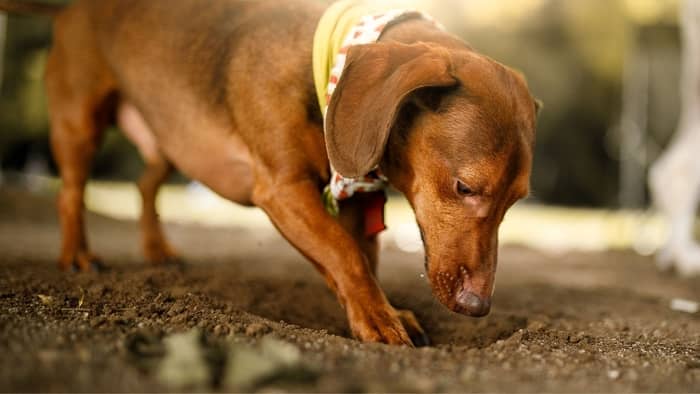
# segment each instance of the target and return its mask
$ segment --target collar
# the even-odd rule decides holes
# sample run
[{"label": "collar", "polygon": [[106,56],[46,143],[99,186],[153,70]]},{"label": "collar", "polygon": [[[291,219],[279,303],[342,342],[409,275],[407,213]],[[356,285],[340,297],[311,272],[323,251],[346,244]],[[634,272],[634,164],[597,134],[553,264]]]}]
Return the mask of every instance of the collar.
[{"label": "collar", "polygon": [[[347,58],[347,52],[351,46],[375,43],[387,27],[393,24],[413,17],[434,20],[429,16],[414,10],[402,9],[379,10],[376,5],[370,6],[368,2],[353,0],[344,0],[335,3],[329,7],[322,17],[314,35],[313,54],[313,67],[315,87],[320,108],[322,112],[325,126],[327,109],[342,75]],[[372,198],[365,214],[365,231],[368,236],[377,234],[386,228],[383,219],[383,207],[386,200],[384,190],[388,184],[386,177],[377,169],[360,178],[345,178],[331,167],[331,180],[324,190],[323,198],[326,208],[332,215],[337,216],[339,212],[338,201],[350,198],[356,193],[372,193],[378,197]]]}]

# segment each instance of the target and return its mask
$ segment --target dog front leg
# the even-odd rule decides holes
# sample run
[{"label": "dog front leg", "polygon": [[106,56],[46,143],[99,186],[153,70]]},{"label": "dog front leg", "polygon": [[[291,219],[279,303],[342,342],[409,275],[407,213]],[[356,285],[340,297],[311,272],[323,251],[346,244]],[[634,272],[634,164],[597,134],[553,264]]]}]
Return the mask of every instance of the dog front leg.
[{"label": "dog front leg", "polygon": [[325,210],[317,185],[309,179],[291,181],[287,179],[272,179],[265,176],[257,176],[259,181],[254,190],[253,201],[267,213],[273,223],[288,241],[312,262],[321,272],[345,309],[353,335],[362,341],[395,344],[412,345],[410,338],[396,310],[390,305],[372,273],[367,260],[355,239],[331,216]]},{"label": "dog front leg", "polygon": [[[377,278],[379,246],[379,234],[366,235],[365,219],[366,206],[372,202],[372,195],[365,193],[358,193],[348,200],[340,201],[340,207],[338,219],[339,223],[351,234],[368,260],[371,272]],[[430,344],[429,338],[420,324],[412,311],[403,309],[397,310],[398,316],[412,341],[415,346],[426,346]]]},{"label": "dog front leg", "polygon": [[337,220],[355,240],[367,259],[371,272],[376,277],[377,273],[379,246],[378,234],[367,235],[365,229],[365,205],[369,203],[369,198],[366,194],[358,193],[350,199],[344,200],[339,202],[339,214]]}]

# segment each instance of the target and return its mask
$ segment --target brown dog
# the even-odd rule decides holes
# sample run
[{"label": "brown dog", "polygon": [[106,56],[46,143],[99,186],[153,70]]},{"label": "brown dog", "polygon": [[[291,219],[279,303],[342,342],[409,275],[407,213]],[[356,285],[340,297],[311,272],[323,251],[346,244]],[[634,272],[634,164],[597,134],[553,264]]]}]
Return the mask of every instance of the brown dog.
[{"label": "brown dog", "polygon": [[[342,202],[338,219],[326,212],[320,195],[329,177],[329,164],[347,176],[357,176],[378,165],[393,186],[405,195],[414,209],[424,239],[428,276],[435,296],[452,311],[479,317],[489,312],[497,259],[498,227],[508,207],[528,193],[537,107],[522,77],[424,20],[409,20],[387,28],[377,43],[352,48],[329,110],[325,137],[311,72],[312,36],[325,7],[314,1],[293,0],[247,1],[225,0],[203,3],[199,0],[80,0],[55,13],[54,43],[49,56],[46,74],[51,124],[51,142],[63,182],[58,204],[63,236],[60,268],[89,270],[96,259],[87,246],[83,222],[83,194],[91,163],[106,125],[116,120],[144,156],[147,168],[138,185],[143,198],[142,224],[146,259],[158,264],[177,257],[162,234],[154,203],[157,190],[173,166],[233,202],[261,207],[281,233],[319,269],[345,308],[353,334],[361,340],[410,345],[424,334],[410,311],[395,311],[376,282],[377,236],[367,238],[363,232],[365,195]],[[0,9],[21,10],[16,1],[1,0]]]}]

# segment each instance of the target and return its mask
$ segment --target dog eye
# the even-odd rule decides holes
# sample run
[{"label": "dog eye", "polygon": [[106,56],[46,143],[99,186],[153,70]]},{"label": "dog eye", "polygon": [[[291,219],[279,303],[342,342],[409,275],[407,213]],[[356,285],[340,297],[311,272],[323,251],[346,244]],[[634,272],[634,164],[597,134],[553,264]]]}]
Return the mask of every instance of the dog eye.
[{"label": "dog eye", "polygon": [[475,195],[475,192],[469,187],[466,184],[459,180],[458,181],[457,179],[455,188],[457,193],[460,197],[464,197],[473,196]]}]

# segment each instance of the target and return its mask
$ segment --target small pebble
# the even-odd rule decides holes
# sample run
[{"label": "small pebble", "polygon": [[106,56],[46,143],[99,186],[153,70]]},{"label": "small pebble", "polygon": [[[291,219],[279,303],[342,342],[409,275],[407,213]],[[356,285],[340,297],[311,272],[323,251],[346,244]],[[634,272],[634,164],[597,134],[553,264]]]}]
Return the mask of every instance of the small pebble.
[{"label": "small pebble", "polygon": [[107,321],[108,320],[104,317],[96,317],[90,320],[90,325],[92,328],[96,328],[106,323]]},{"label": "small pebble", "polygon": [[52,296],[42,295],[44,294],[39,294],[37,295],[43,305],[51,306],[55,304],[55,300]]},{"label": "small pebble", "polygon": [[139,316],[138,315],[135,309],[128,309],[123,312],[123,318],[129,320],[133,320],[137,318]]},{"label": "small pebble", "polygon": [[254,336],[261,335],[265,334],[270,331],[270,328],[266,325],[262,323],[252,323],[247,326],[245,333],[248,336]]},{"label": "small pebble", "polygon": [[585,335],[584,332],[577,332],[579,333],[571,334],[569,335],[567,339],[569,343],[575,344],[581,342],[583,339]]},{"label": "small pebble", "polygon": [[545,322],[535,320],[528,323],[527,328],[530,331],[538,331],[546,327],[546,323],[543,323]]},{"label": "small pebble", "polygon": [[227,334],[229,330],[227,326],[220,324],[218,324],[214,327],[213,332],[214,334],[218,336],[225,335]]}]

